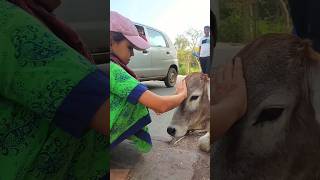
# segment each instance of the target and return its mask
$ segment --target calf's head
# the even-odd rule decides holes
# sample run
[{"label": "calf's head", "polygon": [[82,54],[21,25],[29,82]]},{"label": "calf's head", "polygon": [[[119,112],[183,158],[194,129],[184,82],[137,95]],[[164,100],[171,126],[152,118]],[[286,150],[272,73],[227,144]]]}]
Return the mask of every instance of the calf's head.
[{"label": "calf's head", "polygon": [[180,137],[185,135],[189,129],[202,129],[207,128],[209,122],[210,112],[209,107],[210,101],[209,103],[210,94],[209,96],[210,88],[209,90],[210,81],[207,75],[200,73],[194,73],[189,75],[185,78],[187,86],[187,97],[181,104],[177,109],[174,114],[171,122],[167,130],[168,134],[175,137]]}]

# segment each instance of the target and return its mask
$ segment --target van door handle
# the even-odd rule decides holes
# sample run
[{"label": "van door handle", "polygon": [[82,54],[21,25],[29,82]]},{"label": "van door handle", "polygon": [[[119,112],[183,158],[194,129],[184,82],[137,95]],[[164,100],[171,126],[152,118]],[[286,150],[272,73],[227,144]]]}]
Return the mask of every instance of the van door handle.
[{"label": "van door handle", "polygon": [[168,52],[167,50],[166,54],[170,54],[169,50]]},{"label": "van door handle", "polygon": [[146,50],[141,51],[145,54],[149,52]]}]

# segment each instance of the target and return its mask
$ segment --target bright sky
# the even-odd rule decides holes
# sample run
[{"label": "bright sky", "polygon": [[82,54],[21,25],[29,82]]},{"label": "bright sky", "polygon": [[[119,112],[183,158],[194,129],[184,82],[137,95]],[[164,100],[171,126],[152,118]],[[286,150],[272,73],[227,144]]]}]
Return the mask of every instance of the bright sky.
[{"label": "bright sky", "polygon": [[155,28],[165,32],[171,39],[174,43],[175,38],[178,34],[182,34],[190,28],[192,28],[203,31],[203,27],[206,25],[210,25],[210,0],[110,0],[110,9],[119,13],[125,16],[131,20],[135,22],[147,25]]}]

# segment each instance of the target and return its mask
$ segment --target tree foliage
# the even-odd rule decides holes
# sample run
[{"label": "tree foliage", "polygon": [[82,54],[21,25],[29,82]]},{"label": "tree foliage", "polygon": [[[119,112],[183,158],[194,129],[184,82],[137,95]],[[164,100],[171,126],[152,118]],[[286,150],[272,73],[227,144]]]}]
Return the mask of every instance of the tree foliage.
[{"label": "tree foliage", "polygon": [[267,33],[278,32],[291,32],[291,25],[290,18],[287,6],[287,0],[219,0],[219,8],[220,16],[218,27],[218,40],[225,42],[247,42],[252,40],[257,37]]},{"label": "tree foliage", "polygon": [[175,40],[174,44],[178,51],[179,50],[186,50],[189,46],[189,42],[187,38],[183,35],[178,35]]},{"label": "tree foliage", "polygon": [[200,70],[200,66],[198,61],[192,54],[192,52],[197,51],[197,45],[199,40],[202,35],[202,30],[198,30],[191,28],[182,34],[178,35],[175,40],[174,44],[177,50],[177,54],[179,61],[180,70],[180,74],[188,74],[192,72],[199,72]]}]

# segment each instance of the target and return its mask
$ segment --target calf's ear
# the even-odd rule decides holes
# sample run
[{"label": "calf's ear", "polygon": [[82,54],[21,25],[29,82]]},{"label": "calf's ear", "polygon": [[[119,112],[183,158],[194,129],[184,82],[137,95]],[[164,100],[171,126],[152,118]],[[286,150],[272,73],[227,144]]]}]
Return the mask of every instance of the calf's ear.
[{"label": "calf's ear", "polygon": [[310,47],[308,49],[307,57],[308,55],[309,65],[308,80],[308,84],[310,92],[308,93],[310,93],[311,103],[314,109],[315,113],[316,120],[320,123],[320,54],[315,51]]}]

